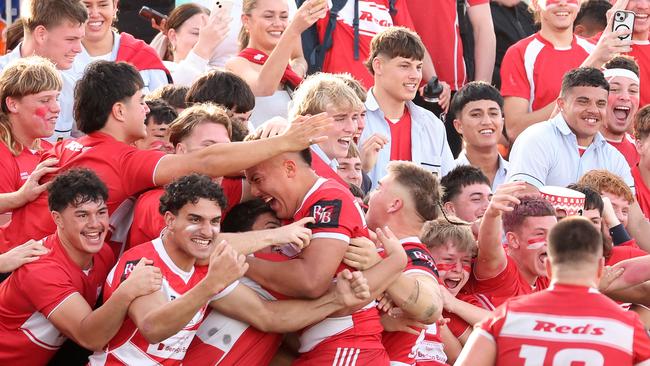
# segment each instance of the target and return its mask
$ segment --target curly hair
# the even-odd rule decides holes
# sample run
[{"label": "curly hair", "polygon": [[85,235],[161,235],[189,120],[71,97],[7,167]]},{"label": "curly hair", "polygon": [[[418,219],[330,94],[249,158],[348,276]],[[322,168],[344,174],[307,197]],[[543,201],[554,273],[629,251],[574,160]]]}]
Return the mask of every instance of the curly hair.
[{"label": "curly hair", "polygon": [[91,170],[83,168],[75,168],[67,171],[57,176],[52,182],[48,189],[48,204],[50,211],[55,211],[60,212],[70,205],[76,207],[87,202],[105,202],[108,197],[108,190],[106,186],[95,173]]},{"label": "curly hair", "polygon": [[618,176],[606,170],[600,169],[595,169],[587,172],[579,179],[578,183],[585,185],[601,193],[606,192],[624,198],[628,203],[632,203],[634,200],[634,195],[628,185]]},{"label": "curly hair", "polygon": [[227,206],[226,198],[221,187],[208,176],[199,174],[191,174],[186,176],[181,177],[165,186],[165,192],[160,200],[159,212],[163,215],[168,211],[175,215],[177,215],[181,208],[189,203],[196,204],[201,198],[216,202],[223,211]]}]

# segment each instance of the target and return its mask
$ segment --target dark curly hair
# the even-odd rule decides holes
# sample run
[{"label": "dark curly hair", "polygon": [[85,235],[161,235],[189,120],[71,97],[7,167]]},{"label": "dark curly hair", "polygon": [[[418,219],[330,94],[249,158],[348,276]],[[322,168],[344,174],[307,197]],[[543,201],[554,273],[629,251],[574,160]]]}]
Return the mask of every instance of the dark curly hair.
[{"label": "dark curly hair", "polygon": [[193,174],[181,177],[165,186],[165,192],[160,200],[159,212],[163,215],[168,211],[177,216],[180,209],[188,203],[196,204],[201,198],[216,202],[222,210],[226,210],[227,204],[222,188],[209,177],[205,175],[197,174]]},{"label": "dark curly hair", "polygon": [[275,215],[275,213],[266,202],[260,199],[254,199],[236,205],[228,212],[223,221],[221,227],[221,232],[230,232],[234,233],[251,231],[254,224],[258,217],[266,213],[270,213]]},{"label": "dark curly hair", "polygon": [[83,168],[75,168],[67,171],[57,176],[48,189],[48,204],[50,211],[62,212],[69,205],[76,207],[87,202],[96,202],[106,201],[108,197],[108,190],[106,186],[95,173],[91,170]]}]

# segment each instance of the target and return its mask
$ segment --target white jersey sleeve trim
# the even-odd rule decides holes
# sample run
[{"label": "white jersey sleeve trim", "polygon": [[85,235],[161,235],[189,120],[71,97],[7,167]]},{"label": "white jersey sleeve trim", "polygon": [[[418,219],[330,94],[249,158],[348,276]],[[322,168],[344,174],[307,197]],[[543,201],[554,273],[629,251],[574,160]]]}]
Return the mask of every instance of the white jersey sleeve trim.
[{"label": "white jersey sleeve trim", "polygon": [[321,238],[326,239],[334,239],[343,241],[347,243],[351,242],[350,241],[350,237],[344,234],[332,232],[320,232],[312,235],[312,240],[315,239]]},{"label": "white jersey sleeve trim", "polygon": [[220,299],[228,295],[239,285],[239,281],[237,280],[235,281],[220,292],[211,298],[209,302],[215,301]]},{"label": "white jersey sleeve trim", "polygon": [[494,336],[488,332],[481,328],[477,328],[479,327],[475,328],[474,327],[473,333],[474,331],[477,335],[478,336],[482,336],[493,342],[495,342]]},{"label": "white jersey sleeve trim", "polygon": [[80,296],[79,292],[75,291],[67,296],[56,305],[56,307],[49,312],[46,317],[48,320],[52,313],[53,313],[66,301],[71,297],[76,294],[79,294]]}]

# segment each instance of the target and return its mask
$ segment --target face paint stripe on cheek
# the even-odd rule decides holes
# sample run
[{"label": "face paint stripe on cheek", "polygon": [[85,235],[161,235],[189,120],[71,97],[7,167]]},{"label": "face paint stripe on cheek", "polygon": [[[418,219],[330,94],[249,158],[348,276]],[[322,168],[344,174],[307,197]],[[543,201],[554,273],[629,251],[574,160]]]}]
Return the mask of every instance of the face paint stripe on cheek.
[{"label": "face paint stripe on cheek", "polygon": [[[445,263],[436,263],[436,269],[440,271],[451,271],[456,269],[457,268],[457,264]],[[471,272],[471,266],[467,265],[462,265],[462,269],[467,272]]]},{"label": "face paint stripe on cheek", "polygon": [[528,240],[526,249],[531,250],[537,250],[541,248],[545,245],[546,245],[546,239],[544,238],[536,238]]}]

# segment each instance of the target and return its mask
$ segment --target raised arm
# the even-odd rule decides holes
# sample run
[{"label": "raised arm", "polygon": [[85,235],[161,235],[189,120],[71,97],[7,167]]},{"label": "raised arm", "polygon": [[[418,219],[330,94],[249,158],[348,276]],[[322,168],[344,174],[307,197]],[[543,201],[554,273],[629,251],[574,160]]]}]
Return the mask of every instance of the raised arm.
[{"label": "raised arm", "polygon": [[484,4],[469,6],[467,12],[470,21],[472,25],[475,44],[474,52],[475,66],[475,80],[482,80],[491,83],[496,54],[496,38],[493,25],[489,2]]},{"label": "raised arm", "polygon": [[478,253],[473,271],[475,275],[478,279],[487,279],[495,277],[505,269],[507,264],[507,255],[501,243],[502,233],[502,213],[513,211],[512,205],[521,202],[514,195],[526,188],[526,183],[522,182],[514,182],[504,184],[498,187],[482,219],[479,230],[478,241]]},{"label": "raised arm", "polygon": [[242,77],[251,88],[255,96],[268,96],[273,95],[278,88],[285,70],[295,50],[295,44],[300,42],[302,32],[311,26],[321,17],[327,13],[326,3],[321,3],[318,8],[313,8],[317,2],[312,0],[308,0],[299,8],[291,22],[284,31],[278,43],[273,50],[264,64],[259,71],[251,62],[240,57],[236,57],[230,60],[226,64],[226,69]]},{"label": "raised arm", "polygon": [[158,268],[150,266],[153,262],[143,257],[136,266],[131,274],[116,290],[113,295],[104,304],[94,311],[81,294],[75,293],[58,306],[49,316],[49,321],[62,333],[84,348],[94,351],[100,351],[115,335],[123,324],[128,308],[133,301],[140,296],[147,297],[148,294],[159,292],[163,276]]},{"label": "raised arm", "polygon": [[326,140],[326,137],[320,137],[333,121],[325,112],[311,117],[294,121],[286,132],[282,135],[250,142],[239,142],[224,144],[215,144],[204,148],[198,151],[187,154],[173,154],[167,155],[161,159],[155,171],[154,180],[157,185],[162,186],[179,177],[192,173],[200,173],[215,177],[226,176],[239,172],[261,162],[284,152],[300,151],[307,148],[312,144],[318,143]]}]

